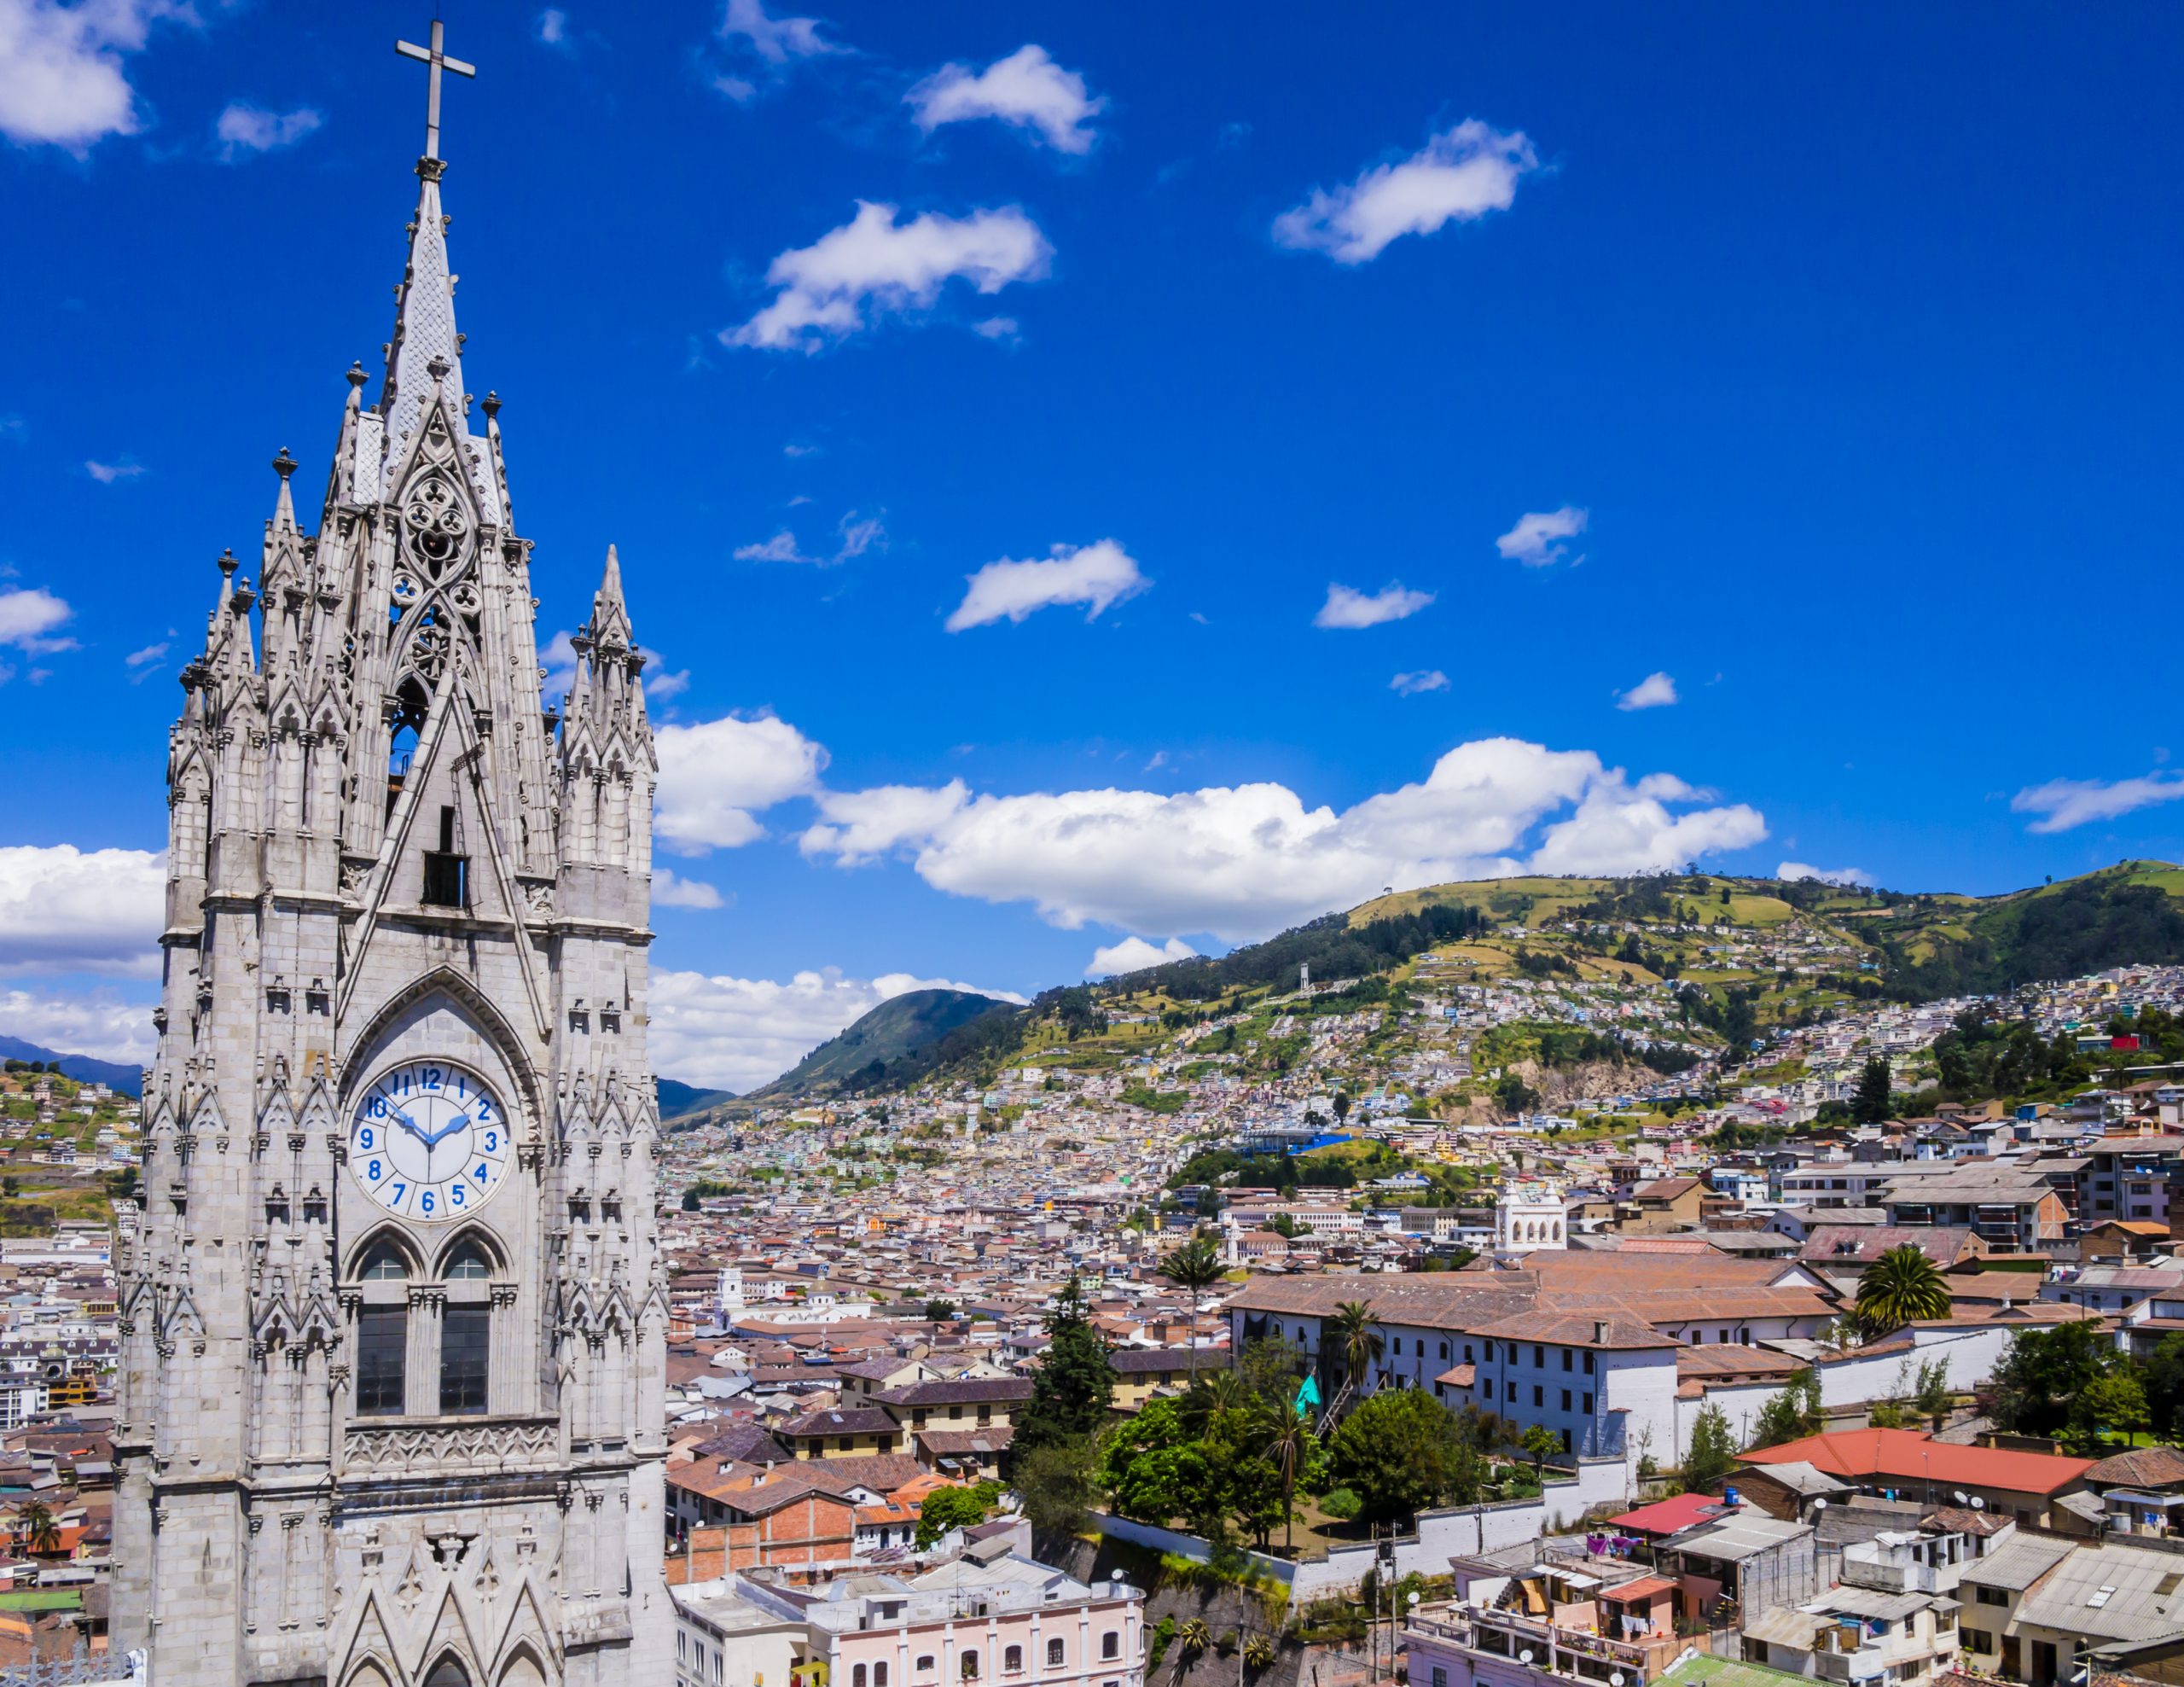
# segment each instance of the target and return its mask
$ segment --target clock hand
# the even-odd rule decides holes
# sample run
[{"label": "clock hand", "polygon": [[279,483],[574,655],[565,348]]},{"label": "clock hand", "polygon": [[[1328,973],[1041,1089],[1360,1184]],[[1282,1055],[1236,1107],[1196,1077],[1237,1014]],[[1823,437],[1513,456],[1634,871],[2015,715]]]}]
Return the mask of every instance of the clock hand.
[{"label": "clock hand", "polygon": [[406,1114],[398,1109],[391,1109],[391,1117],[429,1149],[433,1139],[417,1122]]},{"label": "clock hand", "polygon": [[469,1121],[466,1114],[457,1114],[448,1124],[424,1138],[428,1148],[434,1146],[440,1141],[468,1126]]}]

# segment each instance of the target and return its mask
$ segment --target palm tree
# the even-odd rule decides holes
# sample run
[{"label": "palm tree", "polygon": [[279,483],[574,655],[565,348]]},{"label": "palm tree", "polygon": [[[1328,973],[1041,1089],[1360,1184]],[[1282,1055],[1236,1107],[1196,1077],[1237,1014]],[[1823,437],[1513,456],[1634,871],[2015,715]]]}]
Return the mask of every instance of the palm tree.
[{"label": "palm tree", "polygon": [[1345,1372],[1344,1393],[1357,1386],[1383,1351],[1384,1339],[1374,1326],[1373,1310],[1369,1303],[1358,1300],[1338,1304],[1333,1330]]},{"label": "palm tree", "polygon": [[1269,1667],[1275,1661],[1276,1650],[1274,1642],[1268,1635],[1254,1632],[1245,1639],[1242,1645],[1242,1657],[1246,1666],[1255,1672]]},{"label": "palm tree", "polygon": [[18,1516],[17,1529],[29,1552],[35,1556],[58,1552],[61,1543],[61,1532],[56,1518],[43,1503],[34,1500],[26,1504]]},{"label": "palm tree", "polygon": [[1195,1376],[1198,1356],[1196,1333],[1197,1303],[1205,1290],[1223,1278],[1225,1270],[1217,1243],[1210,1231],[1200,1230],[1187,1242],[1168,1252],[1159,1265],[1160,1274],[1192,1296],[1189,1370]]},{"label": "palm tree", "polygon": [[1184,1622],[1176,1632],[1177,1643],[1186,1657],[1194,1657],[1201,1655],[1211,1646],[1211,1635],[1207,1625],[1202,1618],[1193,1618]]},{"label": "palm tree", "polygon": [[1931,1259],[1915,1244],[1905,1243],[1882,1253],[1860,1277],[1856,1301],[1858,1318],[1873,1335],[1885,1335],[1917,1320],[1947,1318],[1952,1307],[1947,1285]]},{"label": "palm tree", "polygon": [[1287,1390],[1267,1445],[1267,1455],[1281,1474],[1284,1498],[1285,1551],[1293,1550],[1293,1498],[1298,1477],[1309,1460],[1314,1438],[1307,1414],[1297,1399],[1298,1388]]},{"label": "palm tree", "polygon": [[1262,1402],[1240,1375],[1233,1370],[1223,1370],[1194,1380],[1178,1403],[1178,1420],[1185,1429],[1196,1435],[1204,1436],[1215,1418],[1225,1412],[1262,1406]]}]

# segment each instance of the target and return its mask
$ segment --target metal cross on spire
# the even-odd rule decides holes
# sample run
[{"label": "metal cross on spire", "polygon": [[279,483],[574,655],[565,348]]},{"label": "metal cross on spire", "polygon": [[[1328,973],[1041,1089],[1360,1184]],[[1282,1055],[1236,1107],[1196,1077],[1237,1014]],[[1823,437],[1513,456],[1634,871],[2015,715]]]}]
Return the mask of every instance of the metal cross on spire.
[{"label": "metal cross on spire", "polygon": [[424,157],[435,160],[439,159],[439,147],[442,71],[446,70],[468,78],[475,78],[475,66],[444,54],[443,23],[437,16],[432,22],[428,49],[398,39],[395,49],[399,55],[427,63],[428,69],[427,141]]}]

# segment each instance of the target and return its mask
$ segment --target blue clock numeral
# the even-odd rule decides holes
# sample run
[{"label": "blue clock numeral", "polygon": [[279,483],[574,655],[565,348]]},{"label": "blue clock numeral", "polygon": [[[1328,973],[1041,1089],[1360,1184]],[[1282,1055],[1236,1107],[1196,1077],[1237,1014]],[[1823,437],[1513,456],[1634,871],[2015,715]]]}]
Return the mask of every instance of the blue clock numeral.
[{"label": "blue clock numeral", "polygon": [[427,1067],[422,1069],[421,1079],[422,1087],[429,1091],[437,1091],[442,1087],[443,1073],[441,1067]]},{"label": "blue clock numeral", "polygon": [[384,1117],[388,1110],[386,1098],[382,1095],[374,1094],[369,1099],[366,1109],[368,1116],[377,1118]]},{"label": "blue clock numeral", "polygon": [[490,1097],[481,1093],[477,1104],[477,1115],[480,1122],[489,1122],[491,1118],[491,1105]]},{"label": "blue clock numeral", "polygon": [[374,1183],[379,1182],[383,1176],[380,1160],[373,1159],[369,1163],[366,1168],[368,1178]]},{"label": "blue clock numeral", "polygon": [[497,1152],[497,1131],[488,1131],[485,1135],[485,1147],[487,1153]]},{"label": "blue clock numeral", "polygon": [[398,1208],[407,1192],[407,1184],[398,1180],[394,1183],[394,1194],[389,1204]]},{"label": "blue clock numeral", "polygon": [[473,1174],[482,1185],[489,1181],[489,1172],[487,1165],[481,1161],[474,1170]]},{"label": "blue clock numeral", "polygon": [[468,1099],[468,1093],[463,1074],[458,1070],[454,1073],[459,1099]]},{"label": "blue clock numeral", "polygon": [[467,1204],[467,1186],[456,1183],[450,1186],[450,1199],[453,1205],[460,1208]]},{"label": "blue clock numeral", "polygon": [[432,1191],[427,1190],[420,1194],[419,1201],[421,1213],[430,1214],[434,1209],[434,1196]]}]

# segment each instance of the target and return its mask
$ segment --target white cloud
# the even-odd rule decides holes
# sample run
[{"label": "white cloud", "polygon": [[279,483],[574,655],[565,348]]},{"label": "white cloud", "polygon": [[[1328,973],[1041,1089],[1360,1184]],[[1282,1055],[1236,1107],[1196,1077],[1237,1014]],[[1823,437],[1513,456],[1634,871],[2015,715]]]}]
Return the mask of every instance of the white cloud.
[{"label": "white cloud", "polygon": [[778,562],[828,567],[851,561],[874,549],[886,550],[887,540],[883,520],[878,516],[864,517],[853,509],[842,518],[837,527],[839,542],[833,556],[804,554],[793,532],[784,527],[766,541],[747,544],[736,548],[732,554],[735,561]]},{"label": "white cloud", "polygon": [[84,468],[94,479],[104,486],[141,476],[146,472],[143,467],[125,457],[117,462],[108,463],[95,460],[87,460]]},{"label": "white cloud", "polygon": [[972,325],[972,331],[982,337],[995,340],[1011,340],[1019,337],[1019,325],[1015,318],[1005,317],[996,317],[979,321]]},{"label": "white cloud", "polygon": [[1043,608],[1081,603],[1088,606],[1086,620],[1093,620],[1109,607],[1147,590],[1152,584],[1116,539],[1106,538],[1078,549],[1057,544],[1048,560],[1000,559],[968,575],[966,596],[944,625],[953,633],[1005,619],[1017,624]]},{"label": "white cloud", "polygon": [[542,43],[552,46],[562,46],[567,44],[567,18],[566,13],[558,9],[549,8],[541,11],[537,20],[537,37]]},{"label": "white cloud", "polygon": [[1017,208],[979,209],[960,220],[929,212],[900,223],[894,206],[861,201],[855,218],[809,247],[784,252],[770,265],[767,280],[778,289],[774,299],[747,322],[720,334],[727,345],[812,352],[872,324],[880,317],[931,308],[948,280],[961,276],[981,294],[992,294],[1010,283],[1045,275],[1053,252],[1037,226]]},{"label": "white cloud", "polygon": [[85,972],[156,977],[159,969],[157,941],[165,914],[166,869],[163,854],[117,848],[82,851],[72,845],[0,846],[0,974]]},{"label": "white cloud", "polygon": [[717,33],[722,39],[745,43],[758,57],[770,66],[781,67],[795,60],[839,53],[846,49],[821,36],[822,20],[799,17],[775,17],[769,15],[760,0],[728,0]]},{"label": "white cloud", "polygon": [[128,1003],[106,993],[75,995],[12,989],[0,992],[0,1033],[25,1040],[66,1055],[81,1055],[124,1063],[147,1064],[156,1049],[150,1005]]},{"label": "white cloud", "polygon": [[654,971],[648,998],[648,1050],[655,1071],[685,1082],[742,1091],[766,1084],[880,1003],[914,989],[952,988],[1021,1002],[1019,994],[897,972],[868,980],[846,977],[836,968],[800,971],[787,982],[706,974],[693,971]]},{"label": "white cloud", "polygon": [[56,0],[0,0],[0,132],[17,145],[53,144],[79,154],[108,135],[136,133],[141,125],[134,93],[125,72],[124,56],[144,48],[153,22],[166,20],[195,22],[189,6],[170,0],[86,0],[73,6]]},{"label": "white cloud", "polygon": [[75,649],[77,643],[73,638],[54,637],[55,631],[70,620],[73,612],[67,602],[43,589],[0,589],[0,648],[13,647],[32,656]]},{"label": "white cloud", "polygon": [[662,865],[654,869],[651,883],[651,900],[654,905],[696,910],[718,910],[724,905],[722,893],[711,883],[683,878]]},{"label": "white cloud", "polygon": [[1107,788],[1012,795],[973,795],[961,779],[941,788],[894,787],[818,796],[820,819],[799,841],[806,853],[849,864],[901,854],[935,888],[994,903],[1030,901],[1051,924],[1071,930],[1095,922],[1130,932],[1211,932],[1227,941],[1250,941],[1330,910],[1356,905],[1389,884],[1401,888],[1525,871],[1618,873],[1663,870],[1765,837],[1763,817],[1745,805],[1721,806],[1670,775],[1632,780],[1589,752],[1555,752],[1514,739],[1488,739],[1462,745],[1442,756],[1424,782],[1371,797],[1345,812],[1307,806],[1292,789],[1273,782],[1174,793]]},{"label": "white cloud", "polygon": [[690,683],[690,670],[648,672],[642,682],[644,695],[648,704],[665,701],[688,691]]},{"label": "white cloud", "polygon": [[1369,168],[1351,183],[1332,190],[1316,189],[1304,203],[1276,218],[1272,232],[1279,244],[1321,253],[1346,265],[1370,261],[1402,235],[1433,233],[1450,221],[1469,222],[1512,205],[1519,178],[1538,165],[1532,144],[1522,132],[1499,132],[1478,119],[1469,119],[1431,138],[1424,148],[1407,159]]},{"label": "white cloud", "polygon": [[294,145],[322,125],[322,113],[308,107],[279,113],[236,101],[229,104],[218,117],[214,132],[222,144],[221,157],[229,162],[246,155],[262,154]]},{"label": "white cloud", "polygon": [[1875,882],[1873,875],[1863,870],[1850,866],[1827,870],[1804,863],[1784,861],[1778,867],[1775,877],[1783,881],[1816,881],[1838,885],[1869,887]]},{"label": "white cloud", "polygon": [[1438,670],[1397,672],[1390,682],[1391,689],[1403,695],[1414,695],[1449,689],[1450,683],[1444,672]]},{"label": "white cloud", "polygon": [[26,418],[18,413],[0,413],[0,442],[20,444],[28,439],[29,426]]},{"label": "white cloud", "polygon": [[1665,672],[1655,672],[1627,690],[1618,694],[1616,707],[1622,711],[1631,712],[1676,705],[1680,700],[1675,682]]},{"label": "white cloud", "polygon": [[1315,617],[1313,625],[1323,629],[1357,630],[1405,619],[1421,611],[1434,601],[1434,594],[1405,589],[1397,581],[1375,594],[1367,594],[1345,585],[1330,582],[1326,601]]},{"label": "white cloud", "polygon": [[2095,822],[2116,818],[2141,808],[2184,798],[2184,776],[2150,775],[2113,782],[2059,779],[2019,790],[2011,800],[2013,812],[2038,815],[2026,828],[2032,834],[2057,834]]},{"label": "white cloud", "polygon": [[166,642],[161,642],[131,653],[125,657],[125,666],[136,668],[157,660],[165,656],[170,647]]},{"label": "white cloud", "polygon": [[1569,550],[1567,541],[1586,532],[1589,511],[1566,505],[1552,512],[1525,513],[1511,530],[1496,539],[1497,550],[1504,559],[1517,560],[1527,567],[1543,567],[1565,561]]},{"label": "white cloud", "polygon": [[818,560],[803,555],[793,533],[788,529],[781,529],[766,541],[752,543],[737,547],[732,554],[735,560],[741,561],[773,561],[795,563],[810,563]]},{"label": "white cloud", "polygon": [[828,758],[825,749],[787,723],[771,716],[729,716],[711,721],[661,726],[654,736],[660,771],[655,811],[655,835],[674,850],[695,856],[717,847],[738,847],[764,835],[755,812],[816,789]]},{"label": "white cloud", "polygon": [[1082,74],[1060,67],[1041,46],[1029,44],[979,72],[952,61],[911,90],[906,96],[920,127],[928,132],[945,124],[990,118],[1037,131],[1054,149],[1074,155],[1089,152],[1095,137],[1088,121],[1107,105],[1104,97],[1091,98]]},{"label": "white cloud", "polygon": [[1083,975],[1089,979],[1117,976],[1171,962],[1189,959],[1199,952],[1179,939],[1172,938],[1159,947],[1143,938],[1132,935],[1118,942],[1097,948]]}]

